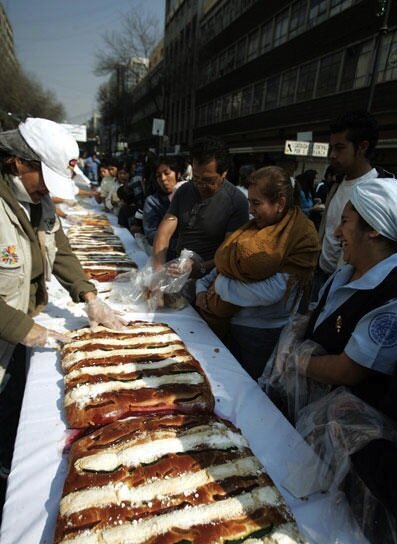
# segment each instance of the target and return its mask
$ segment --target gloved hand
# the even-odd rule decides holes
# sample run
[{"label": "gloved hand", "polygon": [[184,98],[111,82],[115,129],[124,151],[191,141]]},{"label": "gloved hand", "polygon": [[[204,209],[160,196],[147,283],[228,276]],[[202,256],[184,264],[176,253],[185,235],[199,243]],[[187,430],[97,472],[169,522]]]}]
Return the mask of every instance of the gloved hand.
[{"label": "gloved hand", "polygon": [[306,375],[309,363],[312,356],[320,355],[324,355],[326,353],[322,346],[312,340],[306,339],[297,346],[296,348],[289,356],[287,364],[290,370],[296,369],[300,375]]},{"label": "gloved hand", "polygon": [[91,328],[94,328],[100,324],[111,329],[115,329],[117,330],[121,329],[127,325],[127,321],[123,320],[120,313],[113,310],[103,301],[96,297],[96,298],[86,303],[85,308]]},{"label": "gloved hand", "polygon": [[68,336],[62,333],[48,329],[35,323],[21,342],[24,345],[30,347],[56,347],[58,344],[58,342],[65,343],[72,341]]}]

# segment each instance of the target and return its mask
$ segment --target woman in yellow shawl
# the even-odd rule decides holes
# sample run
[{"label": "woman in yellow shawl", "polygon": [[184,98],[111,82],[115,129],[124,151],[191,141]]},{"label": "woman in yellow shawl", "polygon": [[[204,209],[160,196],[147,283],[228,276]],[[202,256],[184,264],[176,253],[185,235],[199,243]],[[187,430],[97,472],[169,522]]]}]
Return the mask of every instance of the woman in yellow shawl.
[{"label": "woman in yellow shawl", "polygon": [[278,167],[264,167],[251,174],[249,181],[248,198],[253,219],[229,236],[218,249],[215,256],[216,269],[197,282],[196,291],[197,295],[196,306],[211,327],[223,341],[230,341],[229,348],[245,369],[256,379],[261,373],[265,362],[275,346],[282,328],[286,324],[291,313],[297,306],[301,298],[309,293],[320,247],[317,233],[313,224],[294,203],[294,190],[287,172]]}]

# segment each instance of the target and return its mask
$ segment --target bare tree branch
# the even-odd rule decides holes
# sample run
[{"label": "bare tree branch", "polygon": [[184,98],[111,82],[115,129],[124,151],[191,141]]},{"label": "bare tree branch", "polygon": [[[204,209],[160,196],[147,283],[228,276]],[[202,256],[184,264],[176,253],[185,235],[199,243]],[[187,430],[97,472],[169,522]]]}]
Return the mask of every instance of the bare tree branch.
[{"label": "bare tree branch", "polygon": [[121,26],[119,31],[106,32],[102,37],[104,44],[102,49],[95,54],[95,61],[94,74],[99,76],[108,75],[112,73],[121,67],[134,71],[134,66],[131,62],[131,58],[148,58],[150,53],[154,46],[160,38],[159,29],[159,22],[156,16],[145,13],[135,5],[131,9],[128,13],[124,15],[121,21]]}]

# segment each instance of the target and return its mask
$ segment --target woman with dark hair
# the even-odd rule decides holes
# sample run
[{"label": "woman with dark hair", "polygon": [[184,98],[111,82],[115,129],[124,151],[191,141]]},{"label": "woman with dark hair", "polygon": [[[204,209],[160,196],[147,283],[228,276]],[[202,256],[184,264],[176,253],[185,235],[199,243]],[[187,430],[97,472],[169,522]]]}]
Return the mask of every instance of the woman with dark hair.
[{"label": "woman with dark hair", "polygon": [[256,379],[262,371],[264,362],[273,350],[282,328],[287,322],[291,313],[302,296],[308,294],[319,251],[318,236],[312,223],[295,204],[292,185],[288,173],[278,167],[270,166],[258,170],[249,177],[248,198],[253,219],[229,235],[217,251],[215,257],[216,269],[197,283],[196,291],[197,295],[196,304],[203,316],[218,335],[226,340],[230,328],[230,349],[245,369]]},{"label": "woman with dark hair", "polygon": [[314,183],[317,173],[315,170],[307,170],[304,172],[296,176],[296,182],[297,188],[299,192],[300,201],[300,205],[303,212],[308,216],[310,211],[314,205]]},{"label": "woman with dark hair", "polygon": [[[175,191],[180,184],[180,177],[182,172],[183,164],[182,159],[178,156],[160,156],[156,165],[156,174],[157,190],[146,198],[143,209],[143,227],[144,233],[150,245],[153,245],[154,238],[159,225],[167,211],[172,197]],[[171,259],[175,257],[175,252],[176,240],[173,238],[169,248],[167,258]]]}]

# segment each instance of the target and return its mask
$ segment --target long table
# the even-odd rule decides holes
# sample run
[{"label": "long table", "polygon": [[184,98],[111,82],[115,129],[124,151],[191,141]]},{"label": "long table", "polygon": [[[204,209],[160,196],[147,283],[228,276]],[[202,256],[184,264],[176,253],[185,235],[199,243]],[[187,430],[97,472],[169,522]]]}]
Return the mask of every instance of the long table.
[{"label": "long table", "polygon": [[[193,355],[199,360],[209,379],[215,399],[215,413],[231,421],[240,429],[278,487],[292,510],[302,532],[310,543],[323,544],[337,543],[358,544],[367,542],[356,525],[343,495],[333,498],[319,492],[303,500],[295,497],[285,487],[287,477],[294,473],[294,487],[302,489],[307,485],[314,454],[300,436],[208,327],[192,307],[188,307],[180,311],[134,312],[121,306],[130,318],[167,323],[179,334]],[[67,465],[65,446],[68,436],[63,409],[63,377],[60,365],[59,352],[47,349],[34,349],[31,355],[26,388],[7,493],[0,536],[0,544],[47,544],[51,543]],[[52,302],[38,320],[42,324],[57,330],[77,328],[86,325],[87,321],[81,305],[74,304],[57,281],[52,279],[49,290]],[[147,257],[137,246],[132,236],[124,229],[115,228],[116,232],[122,240],[129,255],[142,267]],[[291,490],[291,477],[287,486]]]}]

